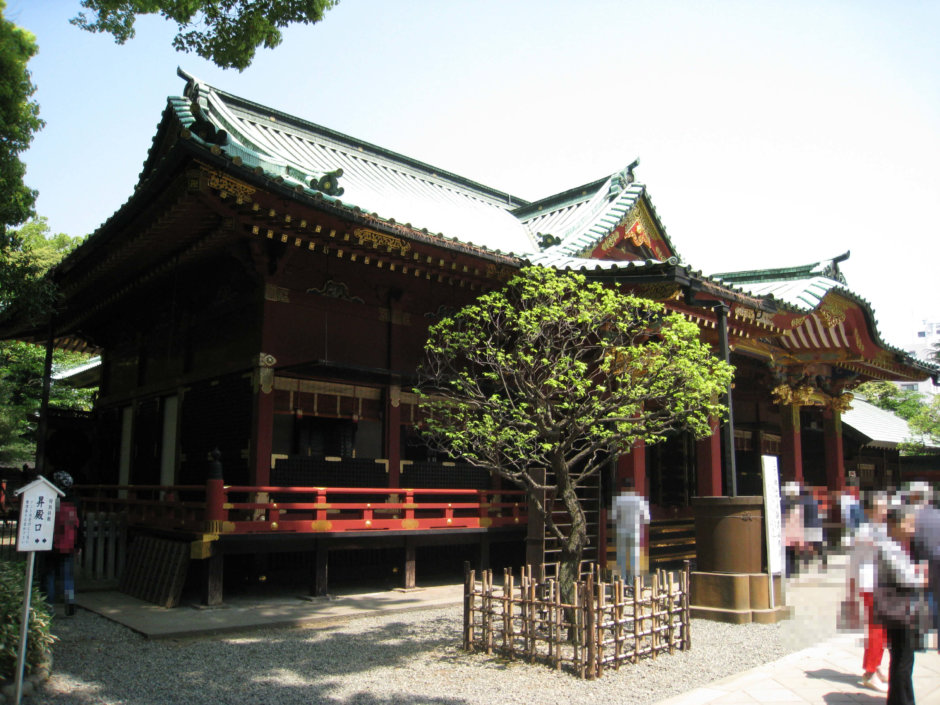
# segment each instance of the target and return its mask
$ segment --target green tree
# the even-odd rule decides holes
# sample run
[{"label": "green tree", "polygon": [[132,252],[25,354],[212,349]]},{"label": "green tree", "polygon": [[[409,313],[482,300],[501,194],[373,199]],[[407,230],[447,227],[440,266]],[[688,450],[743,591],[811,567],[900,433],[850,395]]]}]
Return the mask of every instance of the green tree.
[{"label": "green tree", "polygon": [[31,99],[35,90],[26,64],[37,51],[34,35],[6,20],[4,16],[5,2],[0,0],[0,113],[0,317],[9,314],[14,301],[20,301],[22,315],[32,318],[40,316],[46,311],[52,295],[50,288],[39,281],[40,268],[29,256],[15,228],[33,215],[36,193],[24,184],[25,166],[20,157],[29,146],[34,135],[44,124],[39,117],[39,105]]},{"label": "green tree", "polygon": [[[35,432],[36,428],[36,413],[39,409],[42,391],[45,351],[43,346],[17,341],[5,341],[0,344],[0,465],[19,465],[35,458],[36,448]],[[68,385],[53,382],[50,391],[50,406],[71,409],[90,410],[94,401],[95,389],[77,389]],[[88,356],[79,353],[56,350],[53,356],[53,372],[64,370],[87,362]]]},{"label": "green tree", "polygon": [[902,444],[901,450],[907,454],[920,454],[937,453],[940,448],[940,395],[935,395],[928,403],[924,403],[907,422],[912,433],[912,438],[910,442]]},{"label": "green tree", "polygon": [[[699,337],[699,328],[678,314],[668,312],[661,304],[621,293],[573,273],[563,274],[532,266],[523,270],[501,291],[488,294],[430,328],[417,391],[425,419],[423,431],[432,446],[512,482],[528,492],[530,514],[539,515],[563,548],[559,579],[566,597],[570,597],[587,541],[587,524],[576,490],[615,456],[628,450],[639,440],[656,444],[670,432],[684,428],[700,438],[711,433],[709,419],[725,417],[727,410],[718,400],[731,382],[733,368],[715,357]],[[569,521],[557,522],[553,510],[541,500],[546,490],[569,515]]]},{"label": "green tree", "polygon": [[887,410],[908,421],[918,414],[924,405],[923,395],[914,390],[905,390],[890,382],[878,381],[873,381],[860,384],[855,391],[856,395],[864,397],[868,402],[879,408]]},{"label": "green tree", "polygon": [[177,51],[193,52],[223,68],[236,68],[241,71],[250,65],[259,46],[274,48],[282,42],[281,29],[293,23],[312,24],[321,20],[325,12],[333,7],[338,0],[82,0],[82,7],[91,12],[90,17],[83,12],[70,21],[86,31],[110,33],[120,45],[135,36],[135,21],[139,15],[158,14],[177,23],[179,31],[172,42]]},{"label": "green tree", "polygon": [[[0,463],[11,465],[25,462],[35,457],[34,416],[40,405],[45,356],[44,346],[18,341],[2,341],[0,345]],[[83,239],[62,234],[50,235],[47,220],[40,218],[28,222],[12,234],[18,245],[17,255],[30,261],[31,275],[19,292],[34,291],[52,292],[43,286],[43,275],[79,244]],[[66,384],[53,384],[50,393],[50,405],[55,407],[89,410],[96,390],[73,388]],[[58,372],[87,362],[88,355],[73,352],[55,351],[53,357],[53,370]]]}]

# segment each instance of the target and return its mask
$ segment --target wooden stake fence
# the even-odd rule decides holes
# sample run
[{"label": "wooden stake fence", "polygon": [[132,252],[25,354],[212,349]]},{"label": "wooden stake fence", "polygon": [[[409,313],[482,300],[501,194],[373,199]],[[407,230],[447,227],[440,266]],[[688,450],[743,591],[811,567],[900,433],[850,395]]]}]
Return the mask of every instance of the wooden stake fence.
[{"label": "wooden stake fence", "polygon": [[637,663],[639,659],[691,648],[689,597],[690,574],[688,563],[677,573],[658,571],[644,579],[635,578],[631,585],[621,581],[605,582],[595,578],[594,572],[575,584],[571,603],[562,602],[560,586],[555,579],[546,579],[544,567],[534,579],[531,565],[524,568],[517,584],[511,571],[505,571],[501,583],[495,582],[491,571],[467,571],[464,596],[464,648],[471,651],[497,652],[507,658],[545,663],[557,669],[566,668],[586,679],[601,677],[605,669],[617,668],[626,663]]}]

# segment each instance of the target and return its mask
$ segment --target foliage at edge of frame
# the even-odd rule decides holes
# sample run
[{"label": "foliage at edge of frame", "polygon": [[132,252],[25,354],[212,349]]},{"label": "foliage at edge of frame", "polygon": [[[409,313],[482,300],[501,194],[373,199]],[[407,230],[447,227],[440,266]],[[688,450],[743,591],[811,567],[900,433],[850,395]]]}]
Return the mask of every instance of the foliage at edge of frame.
[{"label": "foliage at edge of frame", "polygon": [[[20,626],[23,609],[25,570],[25,562],[0,560],[0,644],[0,681],[14,679],[20,642]],[[31,594],[28,638],[25,670],[27,674],[50,661],[51,647],[57,638],[51,633],[52,613],[43,595],[34,582]]]}]

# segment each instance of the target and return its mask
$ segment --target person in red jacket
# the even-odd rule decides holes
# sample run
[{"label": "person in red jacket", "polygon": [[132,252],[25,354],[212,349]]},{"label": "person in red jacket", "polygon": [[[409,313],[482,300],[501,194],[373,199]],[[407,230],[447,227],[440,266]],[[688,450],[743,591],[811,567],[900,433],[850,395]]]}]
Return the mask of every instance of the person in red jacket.
[{"label": "person in red jacket", "polygon": [[66,616],[73,616],[75,611],[74,556],[79,547],[79,534],[80,522],[77,502],[72,489],[73,481],[71,476],[62,470],[53,474],[53,483],[66,494],[58,502],[55,518],[53,548],[49,556],[49,563],[46,575],[46,595],[50,605],[55,602],[56,578],[61,574]]}]

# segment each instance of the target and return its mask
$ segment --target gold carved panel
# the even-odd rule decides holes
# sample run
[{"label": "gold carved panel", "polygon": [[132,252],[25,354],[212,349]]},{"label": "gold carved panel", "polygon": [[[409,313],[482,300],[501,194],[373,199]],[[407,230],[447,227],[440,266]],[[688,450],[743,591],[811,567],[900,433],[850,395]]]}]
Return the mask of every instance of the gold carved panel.
[{"label": "gold carved panel", "polygon": [[255,188],[243,182],[214,170],[203,167],[203,171],[207,174],[207,183],[209,187],[218,190],[222,198],[232,195],[243,199],[247,199],[256,192]]},{"label": "gold carved panel", "polygon": [[823,305],[819,308],[818,313],[827,328],[831,328],[846,321],[846,311],[849,306],[848,302],[838,298],[827,297]]},{"label": "gold carved panel", "polygon": [[394,236],[364,228],[357,228],[353,234],[358,239],[360,244],[370,244],[375,247],[385,247],[390,250],[397,249],[403,254],[407,253],[410,249],[410,244],[403,240]]}]

